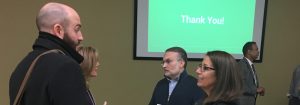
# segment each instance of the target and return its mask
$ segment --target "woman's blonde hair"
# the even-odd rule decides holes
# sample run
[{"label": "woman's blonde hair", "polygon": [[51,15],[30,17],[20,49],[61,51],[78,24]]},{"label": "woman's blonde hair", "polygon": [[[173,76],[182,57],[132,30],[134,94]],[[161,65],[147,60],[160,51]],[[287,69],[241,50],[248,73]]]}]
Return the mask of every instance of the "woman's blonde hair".
[{"label": "woman's blonde hair", "polygon": [[97,50],[94,48],[90,46],[85,47],[81,46],[80,45],[77,49],[78,53],[79,53],[83,56],[84,60],[82,61],[80,65],[82,70],[83,70],[83,74],[87,82],[90,80],[92,70],[96,67],[98,60],[99,62],[98,54]]}]

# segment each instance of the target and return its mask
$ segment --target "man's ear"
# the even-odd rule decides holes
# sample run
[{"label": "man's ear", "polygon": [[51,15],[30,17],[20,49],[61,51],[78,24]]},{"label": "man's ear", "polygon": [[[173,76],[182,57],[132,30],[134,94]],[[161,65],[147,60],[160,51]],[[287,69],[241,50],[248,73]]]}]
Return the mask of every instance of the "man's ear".
[{"label": "man's ear", "polygon": [[183,59],[181,59],[180,62],[180,66],[183,67],[184,67],[185,63]]},{"label": "man's ear", "polygon": [[64,28],[63,30],[64,27],[63,26],[59,24],[56,24],[53,26],[54,34],[61,39],[63,39],[64,35]]},{"label": "man's ear", "polygon": [[247,51],[247,54],[250,54],[251,50],[249,48]]}]

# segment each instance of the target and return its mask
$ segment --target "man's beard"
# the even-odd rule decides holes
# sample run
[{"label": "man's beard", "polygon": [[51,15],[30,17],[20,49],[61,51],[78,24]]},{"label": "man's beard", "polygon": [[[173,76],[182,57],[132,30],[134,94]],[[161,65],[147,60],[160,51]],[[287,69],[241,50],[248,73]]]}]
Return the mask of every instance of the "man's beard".
[{"label": "man's beard", "polygon": [[70,38],[68,33],[65,33],[64,36],[63,41],[67,43],[68,45],[74,49],[76,49],[76,47],[81,43],[78,41],[75,42]]}]

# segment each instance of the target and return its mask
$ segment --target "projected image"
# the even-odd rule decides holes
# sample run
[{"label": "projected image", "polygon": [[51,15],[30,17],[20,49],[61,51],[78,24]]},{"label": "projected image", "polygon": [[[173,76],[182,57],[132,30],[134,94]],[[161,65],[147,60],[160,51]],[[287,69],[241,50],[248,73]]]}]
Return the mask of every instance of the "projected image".
[{"label": "projected image", "polygon": [[262,45],[265,1],[263,0],[186,0],[136,0],[136,29],[135,58],[160,58],[166,49],[175,46],[183,47],[188,53],[189,58],[200,59],[202,58],[204,53],[213,50],[222,50],[233,54],[236,59],[242,58],[242,47],[247,41],[256,41],[261,51]]}]

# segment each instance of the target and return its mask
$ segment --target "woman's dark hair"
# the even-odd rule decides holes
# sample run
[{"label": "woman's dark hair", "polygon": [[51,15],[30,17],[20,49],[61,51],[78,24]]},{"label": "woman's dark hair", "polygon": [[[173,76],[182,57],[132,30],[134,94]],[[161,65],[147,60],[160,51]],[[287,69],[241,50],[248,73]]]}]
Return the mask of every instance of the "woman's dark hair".
[{"label": "woman's dark hair", "polygon": [[204,100],[204,104],[207,103],[219,101],[224,101],[226,102],[231,101],[235,101],[241,94],[243,81],[242,80],[238,64],[237,63],[233,56],[228,53],[224,51],[211,51],[206,54],[210,59],[212,63],[212,65],[215,69],[216,82],[215,85],[211,91],[209,96]]}]

